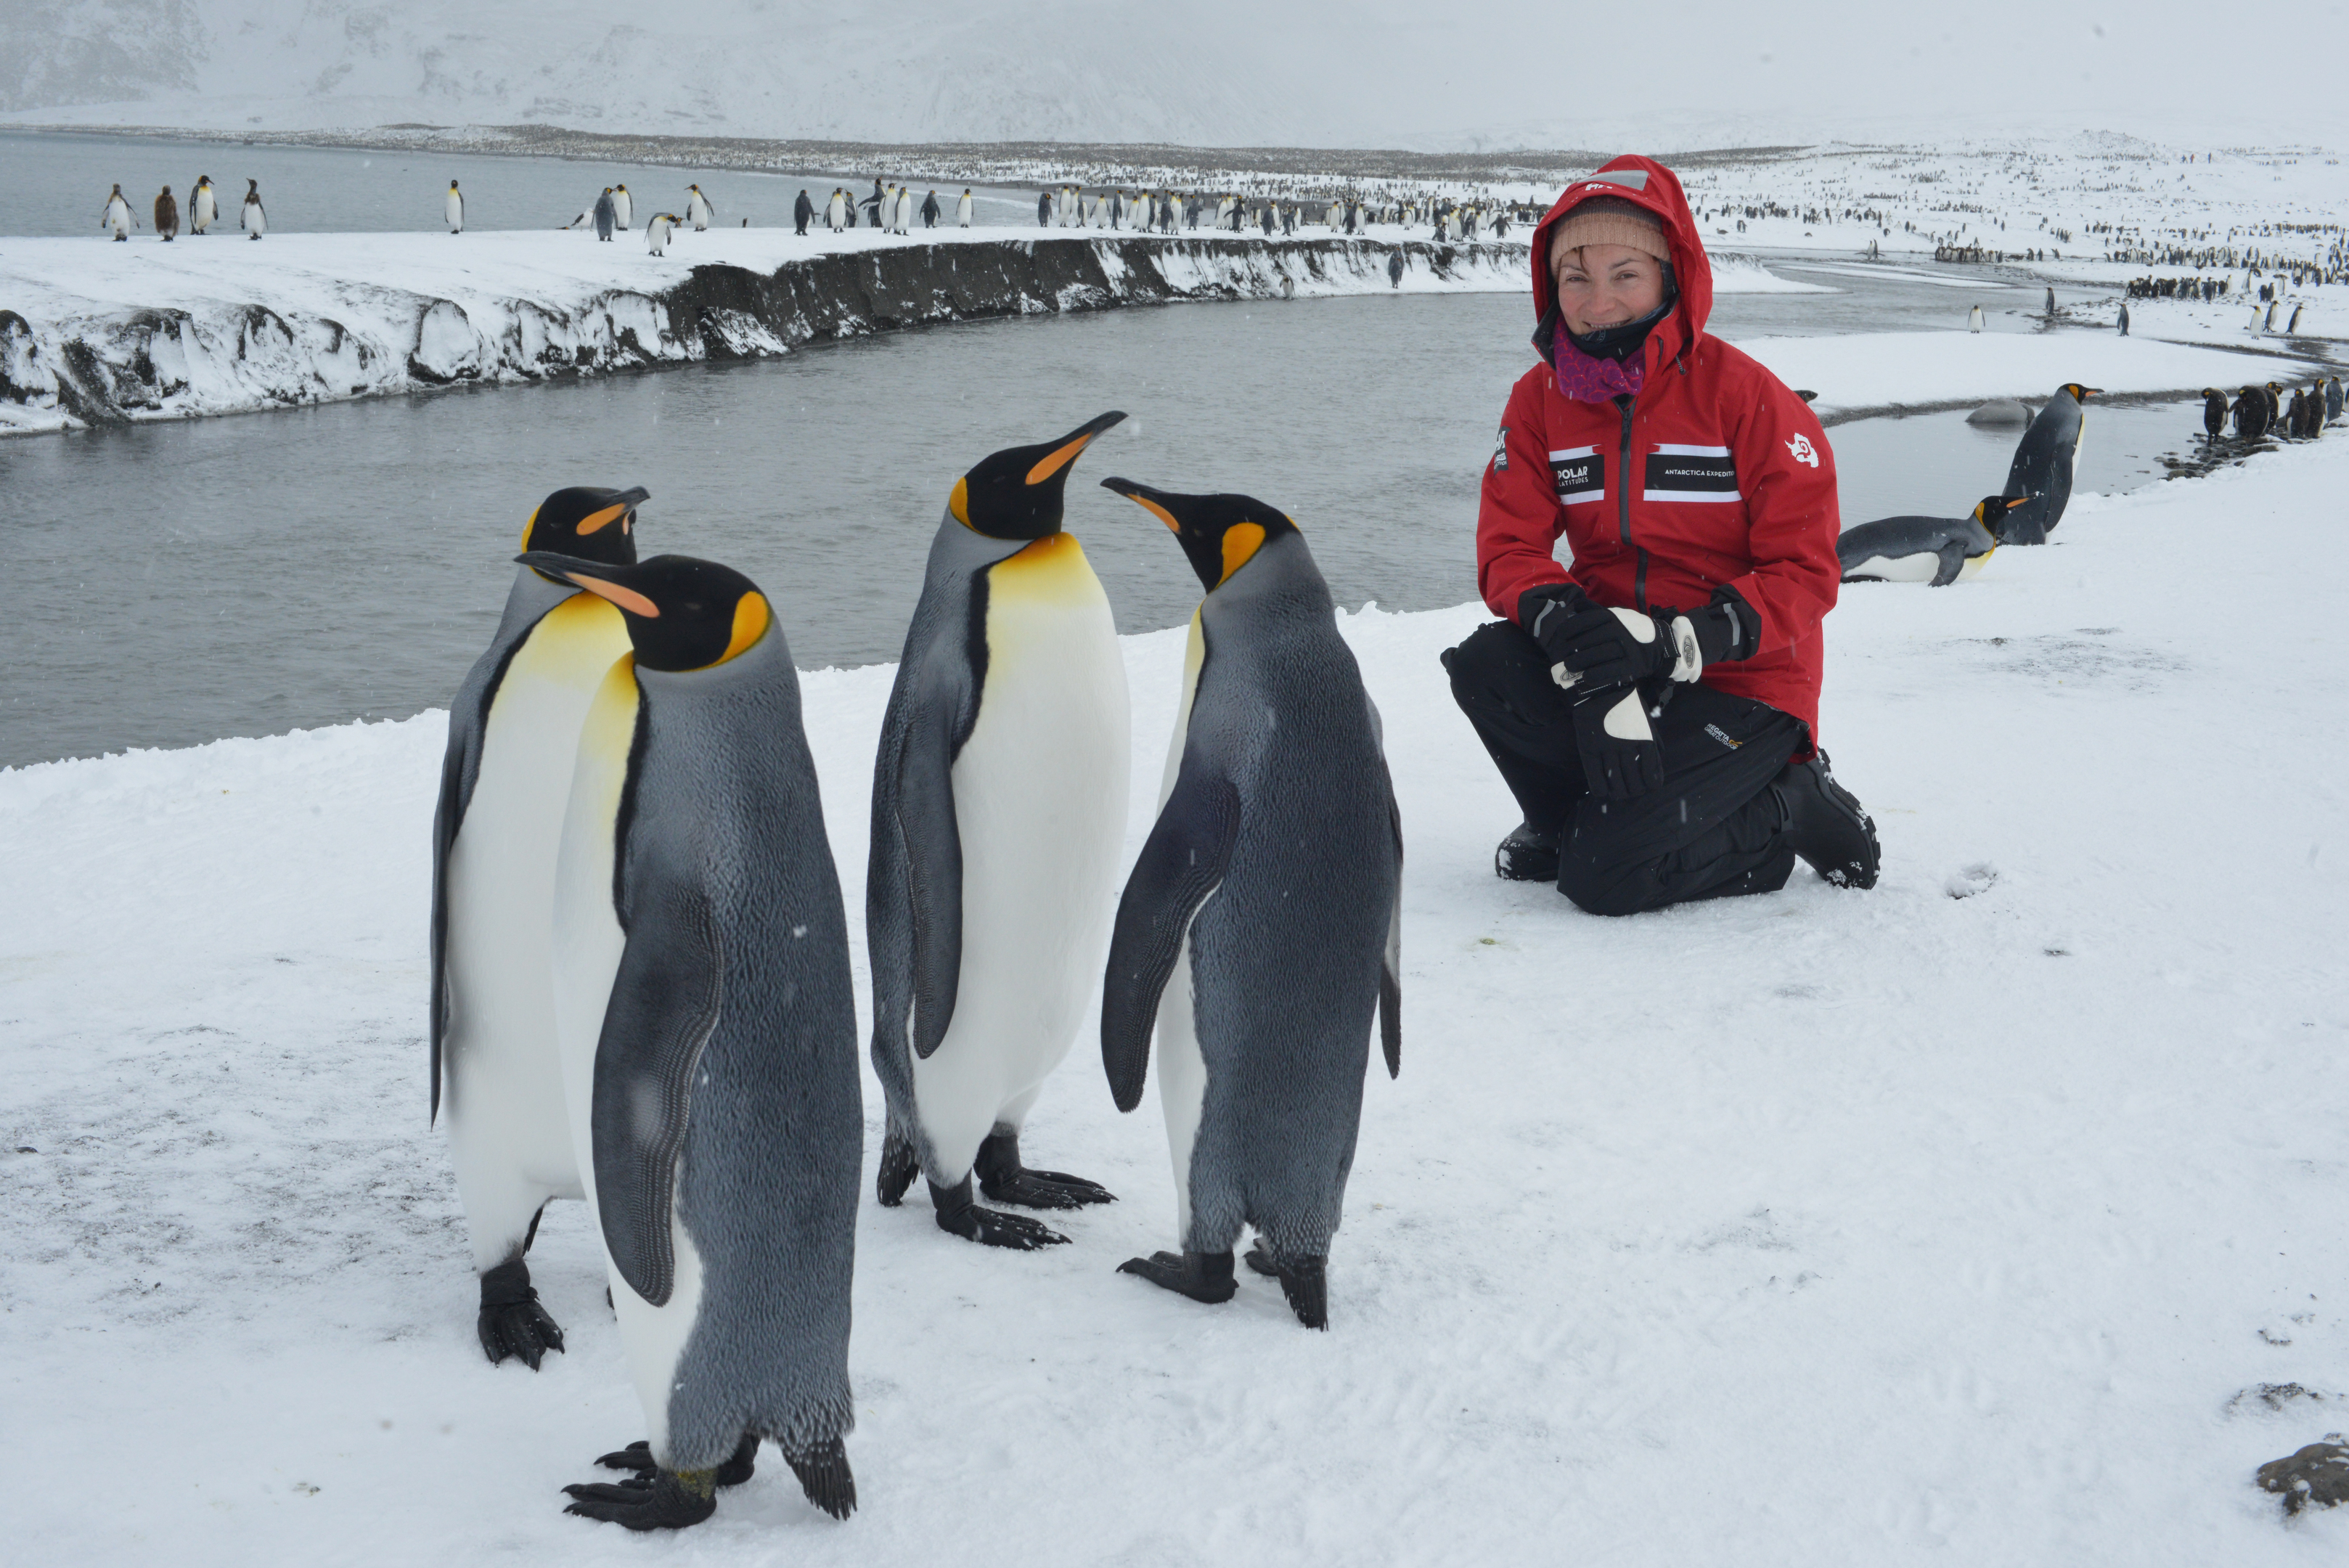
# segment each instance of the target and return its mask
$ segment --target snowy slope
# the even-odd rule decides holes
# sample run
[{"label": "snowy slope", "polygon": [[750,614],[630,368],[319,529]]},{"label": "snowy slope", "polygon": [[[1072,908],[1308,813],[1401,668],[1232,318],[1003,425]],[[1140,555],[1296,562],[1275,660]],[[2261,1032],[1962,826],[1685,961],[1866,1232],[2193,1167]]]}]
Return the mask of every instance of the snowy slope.
[{"label": "snowy slope", "polygon": [[[12,877],[0,950],[10,1070],[0,1081],[0,1315],[12,1552],[29,1563],[2333,1563],[2349,1545],[2349,1519],[2280,1520],[2251,1469],[2349,1422],[2349,1116],[2344,754],[2330,665],[2278,644],[2278,563],[2329,557],[2349,455],[2338,436],[2200,481],[2075,502],[2051,548],[2005,551],[1964,588],[1853,586],[1831,619],[1823,738],[1882,826],[1887,874],[1872,895],[1837,893],[1803,873],[1783,894],[1605,922],[1488,871],[1511,812],[1434,662],[1479,612],[1346,618],[1387,730],[1407,836],[1403,1076],[1372,1075],[1326,1337],[1301,1331],[1262,1281],[1208,1310],[1112,1272],[1171,1236],[1173,1199],[1155,1096],[1120,1118],[1081,1042],[1030,1123],[1032,1157],[1106,1181],[1124,1200],[1069,1220],[1075,1246],[1014,1257],[944,1238],[917,1210],[862,1212],[854,1355],[861,1513],[843,1526],[813,1513],[772,1457],[706,1528],[656,1543],[561,1517],[558,1488],[639,1429],[582,1210],[556,1205],[533,1261],[571,1347],[538,1375],[480,1360],[461,1227],[440,1142],[424,1126],[424,906],[440,716],[0,772],[0,857]],[[889,668],[807,675],[807,711],[850,910],[860,908],[869,765]],[[1138,779],[1155,778],[1176,691],[1180,633],[1128,638]],[[879,1149],[880,1094],[867,1080],[868,1163]],[[1147,788],[1133,792],[1129,854],[1147,825]]]}]

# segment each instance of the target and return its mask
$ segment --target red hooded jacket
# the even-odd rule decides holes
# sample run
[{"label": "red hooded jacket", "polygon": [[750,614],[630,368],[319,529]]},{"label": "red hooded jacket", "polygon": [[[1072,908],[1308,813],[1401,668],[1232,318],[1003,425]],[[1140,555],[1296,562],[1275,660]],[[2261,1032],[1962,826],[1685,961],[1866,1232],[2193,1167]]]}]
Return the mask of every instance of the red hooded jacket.
[{"label": "red hooded jacket", "polygon": [[[1627,155],[1568,186],[1532,235],[1533,288],[1537,321],[1548,322],[1555,300],[1547,254],[1552,229],[1581,202],[1599,195],[1631,202],[1655,213],[1664,226],[1680,303],[1647,337],[1642,389],[1624,406],[1572,400],[1560,393],[1552,364],[1530,369],[1513,388],[1483,483],[1477,540],[1479,590],[1493,611],[1514,621],[1520,595],[1534,586],[1572,580],[1600,606],[1695,610],[1729,588],[1760,623],[1758,651],[1747,660],[1708,665],[1701,680],[1722,691],[1758,700],[1804,721],[1816,738],[1823,659],[1822,618],[1837,600],[1839,516],[1834,456],[1810,408],[1755,360],[1703,331],[1713,299],[1711,266],[1677,177],[1651,159]],[[1571,549],[1570,566],[1553,556],[1561,533]]]}]

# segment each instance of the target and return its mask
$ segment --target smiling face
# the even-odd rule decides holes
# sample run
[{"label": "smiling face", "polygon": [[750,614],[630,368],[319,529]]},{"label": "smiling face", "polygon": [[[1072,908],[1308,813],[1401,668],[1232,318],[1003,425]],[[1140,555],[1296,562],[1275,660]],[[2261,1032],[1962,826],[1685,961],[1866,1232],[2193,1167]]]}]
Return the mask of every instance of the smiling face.
[{"label": "smiling face", "polygon": [[1557,303],[1569,330],[1578,336],[1637,319],[1658,308],[1664,297],[1664,270],[1659,259],[1641,251],[1623,245],[1593,244],[1564,254],[1558,260],[1555,276]]}]

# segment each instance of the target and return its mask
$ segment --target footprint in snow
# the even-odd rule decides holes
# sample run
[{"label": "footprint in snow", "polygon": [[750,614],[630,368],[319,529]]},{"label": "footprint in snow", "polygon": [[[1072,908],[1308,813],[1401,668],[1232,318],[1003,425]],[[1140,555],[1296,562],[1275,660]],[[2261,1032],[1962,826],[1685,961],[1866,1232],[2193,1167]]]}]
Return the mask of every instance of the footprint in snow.
[{"label": "footprint in snow", "polygon": [[1986,891],[1997,880],[1999,874],[1995,867],[1986,862],[1967,867],[1951,876],[1945,883],[1945,892],[1951,899],[1964,899]]}]

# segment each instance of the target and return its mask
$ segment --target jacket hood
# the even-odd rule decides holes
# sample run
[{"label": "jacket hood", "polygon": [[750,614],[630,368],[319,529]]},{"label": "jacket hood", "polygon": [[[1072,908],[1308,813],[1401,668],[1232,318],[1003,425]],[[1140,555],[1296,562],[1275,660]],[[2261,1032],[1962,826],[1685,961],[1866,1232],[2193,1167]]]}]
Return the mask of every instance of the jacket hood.
[{"label": "jacket hood", "polygon": [[1677,177],[1663,165],[1642,155],[1623,155],[1568,185],[1533,233],[1531,263],[1537,324],[1537,340],[1547,358],[1555,303],[1553,281],[1547,258],[1554,227],[1583,202],[1600,195],[1629,202],[1655,214],[1662,225],[1678,289],[1678,306],[1650,337],[1660,363],[1695,343],[1708,321],[1713,293],[1709,263],[1697,225]]}]

